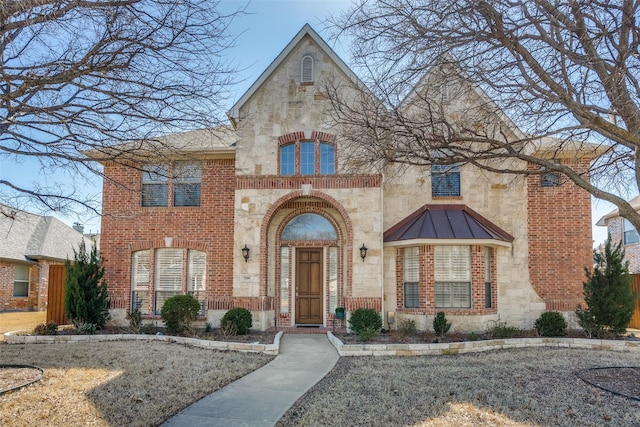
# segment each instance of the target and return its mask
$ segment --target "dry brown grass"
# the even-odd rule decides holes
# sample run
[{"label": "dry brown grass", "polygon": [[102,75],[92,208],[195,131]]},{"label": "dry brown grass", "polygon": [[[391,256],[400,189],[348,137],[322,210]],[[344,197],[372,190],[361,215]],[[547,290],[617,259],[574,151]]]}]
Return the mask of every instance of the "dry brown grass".
[{"label": "dry brown grass", "polygon": [[15,392],[0,396],[0,425],[5,426],[146,426],[157,425],[198,399],[241,377],[263,365],[274,357],[264,355],[214,351],[161,342],[99,342],[93,343],[17,345],[0,344],[0,364],[32,364],[44,369],[43,380]]},{"label": "dry brown grass", "polygon": [[45,323],[46,319],[46,312],[43,311],[39,312],[12,312],[0,313],[0,342],[4,341],[4,333],[19,330],[31,330],[41,323]]},{"label": "dry brown grass", "polygon": [[279,422],[279,426],[347,425],[352,426],[579,426],[640,426],[640,402],[617,396],[587,384],[575,375],[578,370],[606,366],[640,366],[640,355],[636,353],[542,348],[535,348],[446,356],[412,357],[344,357],[339,360],[334,370],[296,403]]}]

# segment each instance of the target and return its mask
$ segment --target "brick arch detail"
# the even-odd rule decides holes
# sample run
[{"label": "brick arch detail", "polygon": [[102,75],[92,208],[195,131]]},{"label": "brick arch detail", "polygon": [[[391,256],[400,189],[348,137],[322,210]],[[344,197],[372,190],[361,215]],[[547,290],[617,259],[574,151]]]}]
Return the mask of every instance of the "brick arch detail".
[{"label": "brick arch detail", "polygon": [[[275,202],[265,213],[260,232],[260,273],[261,277],[260,288],[260,296],[266,296],[268,287],[268,232],[271,226],[272,221],[276,213],[289,202],[303,198],[312,197],[323,201],[329,204],[332,208],[336,209],[344,222],[346,230],[346,236],[342,235],[342,230],[331,216],[317,208],[310,207],[301,212],[296,212],[292,213],[291,217],[304,213],[317,213],[321,214],[330,221],[339,234],[339,239],[344,242],[344,246],[347,257],[345,280],[346,284],[346,292],[345,297],[351,295],[352,276],[353,229],[350,218],[344,207],[334,198],[320,191],[312,190],[308,195],[304,195],[302,191],[298,190],[282,197]],[[284,221],[280,225],[277,231],[277,236],[282,231],[282,227],[289,221]],[[289,216],[285,219],[290,220]]]},{"label": "brick arch detail", "polygon": [[132,243],[129,245],[131,252],[149,249],[175,248],[199,250],[207,252],[208,248],[208,244],[204,242],[199,242],[183,239],[179,239],[173,238],[171,246],[166,246],[164,238],[152,240],[140,241]]},{"label": "brick arch detail", "polygon": [[[305,140],[306,140],[304,131],[296,131],[278,137],[278,145],[284,145]],[[336,135],[325,132],[319,131],[312,131],[311,136],[309,140],[334,144],[335,143]]]}]

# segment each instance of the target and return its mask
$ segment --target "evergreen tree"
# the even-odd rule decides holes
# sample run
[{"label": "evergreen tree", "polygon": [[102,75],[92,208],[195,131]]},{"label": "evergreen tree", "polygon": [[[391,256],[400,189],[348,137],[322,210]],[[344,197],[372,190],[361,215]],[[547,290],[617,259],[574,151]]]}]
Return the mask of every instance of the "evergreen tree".
[{"label": "evergreen tree", "polygon": [[65,263],[66,272],[64,305],[67,318],[78,328],[84,325],[94,325],[98,328],[103,328],[109,318],[108,307],[108,298],[106,282],[103,280],[104,270],[98,257],[96,246],[92,247],[91,252],[87,253],[84,242],[81,242],[78,252],[74,251],[74,260],[72,264],[68,259]]},{"label": "evergreen tree", "polygon": [[602,253],[595,252],[595,266],[593,272],[585,268],[587,279],[583,284],[584,299],[587,305],[586,310],[579,307],[576,311],[579,323],[588,335],[601,337],[608,332],[618,335],[623,334],[632,317],[637,296],[632,292],[631,284],[632,280],[628,270],[628,262],[624,262],[624,252],[620,242],[612,248],[610,235]]}]

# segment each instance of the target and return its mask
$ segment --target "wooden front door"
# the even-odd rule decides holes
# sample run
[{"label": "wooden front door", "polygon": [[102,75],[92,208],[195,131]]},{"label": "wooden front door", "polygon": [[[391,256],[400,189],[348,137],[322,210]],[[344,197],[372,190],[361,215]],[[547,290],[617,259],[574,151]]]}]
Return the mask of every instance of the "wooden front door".
[{"label": "wooden front door", "polygon": [[299,248],[296,253],[296,295],[295,320],[296,324],[306,324],[321,325],[323,322],[323,289],[322,248]]}]

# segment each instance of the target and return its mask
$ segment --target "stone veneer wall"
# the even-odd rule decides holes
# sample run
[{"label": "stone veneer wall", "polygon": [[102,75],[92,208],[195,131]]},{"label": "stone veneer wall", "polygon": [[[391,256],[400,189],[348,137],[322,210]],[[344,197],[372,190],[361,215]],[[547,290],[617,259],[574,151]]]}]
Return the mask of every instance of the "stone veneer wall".
[{"label": "stone veneer wall", "polygon": [[[204,250],[207,254],[207,272],[206,295],[209,307],[215,306],[225,310],[232,306],[233,258],[238,256],[239,248],[235,248],[233,242],[234,219],[235,163],[234,159],[204,159],[202,163],[201,186],[201,199],[199,207],[141,207],[141,174],[137,169],[114,163],[106,163],[103,193],[103,212],[108,213],[102,218],[101,252],[106,270],[105,277],[112,302],[112,308],[125,311],[130,309],[131,287],[131,260],[133,250],[154,249],[165,247],[167,238],[171,239],[171,246]],[[173,191],[170,185],[169,194]],[[121,318],[123,313],[116,317]]]},{"label": "stone veneer wall", "polygon": [[[592,222],[590,194],[565,178],[561,178],[561,185],[554,187],[542,187],[540,175],[532,175],[527,178],[529,215],[527,224],[529,237],[529,273],[536,292],[545,300],[547,310],[573,311],[582,300],[582,284],[585,278],[584,267],[591,267],[593,263],[591,226]],[[589,160],[581,159],[561,159],[562,164],[570,165],[577,173],[588,174]]]}]

